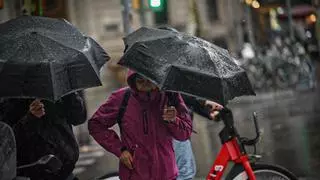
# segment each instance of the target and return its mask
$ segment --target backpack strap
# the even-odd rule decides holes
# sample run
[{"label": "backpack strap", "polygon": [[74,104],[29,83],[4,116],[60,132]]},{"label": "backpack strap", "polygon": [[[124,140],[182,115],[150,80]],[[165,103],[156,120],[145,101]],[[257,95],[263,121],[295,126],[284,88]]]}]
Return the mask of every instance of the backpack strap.
[{"label": "backpack strap", "polygon": [[131,93],[130,88],[126,88],[123,98],[121,105],[119,109],[118,115],[117,118],[117,122],[121,130],[121,125],[122,119],[126,110],[126,109],[128,102]]}]

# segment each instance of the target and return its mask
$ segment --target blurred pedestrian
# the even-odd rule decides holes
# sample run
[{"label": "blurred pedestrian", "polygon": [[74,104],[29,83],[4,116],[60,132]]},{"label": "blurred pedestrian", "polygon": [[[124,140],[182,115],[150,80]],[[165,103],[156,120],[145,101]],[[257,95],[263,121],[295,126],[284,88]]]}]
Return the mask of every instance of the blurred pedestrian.
[{"label": "blurred pedestrian", "polygon": [[[176,162],[179,170],[179,174],[177,178],[177,180],[191,180],[195,177],[196,173],[196,165],[191,143],[190,139],[184,141],[173,140],[175,154],[176,158]],[[224,107],[219,104],[212,101],[204,100],[200,100],[194,97],[184,95],[182,96],[186,104],[190,111],[192,118],[193,116],[193,112],[195,112],[204,117],[209,119],[214,120],[218,114],[218,111],[222,109]]]},{"label": "blurred pedestrian", "polygon": [[[166,106],[169,100],[167,95],[163,92],[160,92],[154,84],[140,75],[129,70],[127,81],[129,86],[128,88],[123,88],[113,93],[108,99],[106,103],[101,106],[89,121],[89,131],[96,141],[108,151],[116,155],[120,160],[119,171],[120,179],[141,180],[175,180],[178,174],[172,143],[173,138],[182,141],[186,140],[190,137],[192,130],[191,118],[181,96],[177,93],[175,106]],[[120,127],[121,140],[114,130],[109,129],[113,126],[118,123]],[[121,103],[127,98],[127,106]],[[122,117],[118,118],[120,113],[124,113]]]},{"label": "blurred pedestrian", "polygon": [[57,172],[53,174],[48,172],[43,168],[27,168],[23,171],[19,171],[18,176],[28,177],[33,180],[73,180],[77,179],[72,173],[79,156],[79,151],[77,143],[72,130],[72,125],[78,125],[85,122],[86,112],[85,106],[81,97],[78,93],[73,93],[63,97],[58,101],[54,103],[49,101],[36,99],[2,99],[0,102],[0,120],[8,124],[13,128],[15,135],[17,147],[17,165],[19,166],[36,162],[37,160],[46,155],[52,154],[61,160],[63,164],[61,169]]}]

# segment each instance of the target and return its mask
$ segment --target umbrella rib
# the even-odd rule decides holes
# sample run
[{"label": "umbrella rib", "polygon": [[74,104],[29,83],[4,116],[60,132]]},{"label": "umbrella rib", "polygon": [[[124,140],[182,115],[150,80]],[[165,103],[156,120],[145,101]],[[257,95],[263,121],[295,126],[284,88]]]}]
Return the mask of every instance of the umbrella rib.
[{"label": "umbrella rib", "polygon": [[[37,34],[40,36],[54,42],[55,43],[56,43],[62,46],[73,50],[78,52],[79,53],[75,56],[78,56],[80,54],[85,54],[83,52],[79,50],[68,46],[63,44],[58,41],[56,41],[53,39],[49,37],[41,35],[42,34]],[[45,48],[45,46],[41,43],[42,42],[38,39],[41,44],[41,46]],[[92,65],[91,61],[90,64]],[[53,55],[52,53],[51,55]]]},{"label": "umbrella rib", "polygon": [[[55,100],[56,96],[54,93],[56,92],[56,88],[54,84],[55,84],[54,77],[55,76],[52,70],[53,69],[52,66],[53,66],[52,62],[49,62],[49,66],[50,66],[49,68],[51,76],[50,77],[51,84],[53,91],[52,90],[53,94],[52,95]],[[37,38],[35,38],[43,48],[42,47],[42,51],[45,47],[41,40]],[[50,52],[51,53],[51,57],[53,57],[53,54]],[[40,36],[45,37],[45,36],[40,35]]]},{"label": "umbrella rib", "polygon": [[[91,61],[88,57],[87,60],[88,58],[88,61],[95,72],[99,73],[99,69],[94,68],[96,67],[96,63]],[[86,58],[86,54],[83,52],[88,52],[86,51],[77,51],[80,52],[77,56],[81,54],[85,56]],[[86,41],[85,45],[88,45],[86,44],[91,42],[89,40],[91,39],[87,38]]]},{"label": "umbrella rib", "polygon": [[31,24],[34,26],[32,27],[33,29],[34,30],[37,23],[38,22],[34,19],[36,18],[31,18],[31,20],[35,23]]},{"label": "umbrella rib", "polygon": [[[220,81],[222,89],[222,91],[224,91],[223,80],[223,79],[220,74],[219,71],[219,70],[214,64],[213,66],[216,72],[219,72],[217,74],[218,78],[222,81]],[[201,48],[207,52],[207,54],[205,55],[209,56],[209,59],[212,59],[210,53],[210,51],[206,48]],[[223,97],[222,100],[224,101],[225,99],[225,95],[226,94],[222,93]],[[224,103],[226,102],[222,102]]]},{"label": "umbrella rib", "polygon": [[[46,47],[40,39],[36,38],[35,38],[39,43],[42,47],[42,52]],[[46,53],[50,52],[51,57],[54,57],[51,51],[49,51]],[[43,54],[45,54],[44,51]],[[42,37],[44,37],[43,35]]]},{"label": "umbrella rib", "polygon": [[54,79],[55,76],[53,72],[53,67],[51,66],[53,66],[52,62],[49,62],[49,68],[51,76],[50,77],[52,89],[53,91],[52,92],[53,94],[52,95],[54,100],[56,100],[56,93],[55,95],[56,90],[55,81],[55,77]]},{"label": "umbrella rib", "polygon": [[65,47],[76,51],[81,52],[80,50],[74,48],[61,43],[61,42],[55,40],[50,37],[45,36],[41,34],[36,34],[43,37],[47,39],[56,43],[60,44],[60,45]]}]

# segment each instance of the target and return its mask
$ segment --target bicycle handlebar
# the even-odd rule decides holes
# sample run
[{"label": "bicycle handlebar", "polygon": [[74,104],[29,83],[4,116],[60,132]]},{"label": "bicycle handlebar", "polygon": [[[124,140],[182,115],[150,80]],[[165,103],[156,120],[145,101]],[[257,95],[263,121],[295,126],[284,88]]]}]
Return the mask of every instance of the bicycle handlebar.
[{"label": "bicycle handlebar", "polygon": [[[250,146],[254,145],[259,141],[261,134],[260,129],[259,131],[259,126],[257,118],[257,114],[258,113],[254,112],[251,114],[253,115],[253,119],[255,128],[255,132],[256,134],[255,138],[251,139],[243,137],[240,137],[240,141],[245,145]],[[225,126],[230,128],[234,128],[234,124],[231,110],[227,108],[223,108],[225,109],[220,110],[218,115],[216,117],[215,121],[219,122],[220,121],[222,120],[224,122]]]},{"label": "bicycle handlebar", "polygon": [[244,138],[240,138],[241,141],[244,145],[251,146],[255,145],[259,140],[261,135],[261,133],[259,129],[258,121],[257,120],[257,116],[256,112],[253,112],[253,117],[254,125],[255,127],[256,137],[252,139]]}]

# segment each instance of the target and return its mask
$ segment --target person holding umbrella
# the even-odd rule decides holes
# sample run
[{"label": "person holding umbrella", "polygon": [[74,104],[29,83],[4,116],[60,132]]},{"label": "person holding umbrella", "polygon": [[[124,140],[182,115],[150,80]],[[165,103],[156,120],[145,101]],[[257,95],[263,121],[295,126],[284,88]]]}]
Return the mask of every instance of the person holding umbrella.
[{"label": "person holding umbrella", "polygon": [[79,151],[77,143],[72,130],[72,125],[78,125],[84,123],[86,119],[86,111],[85,106],[81,97],[78,93],[73,93],[64,97],[55,103],[49,101],[36,99],[2,99],[0,106],[0,120],[10,125],[14,130],[17,146],[17,165],[19,166],[36,162],[41,157],[45,155],[52,154],[59,158],[63,164],[61,170],[54,174],[49,173],[43,168],[29,168],[21,172],[19,170],[19,176],[29,177],[33,180],[55,180],[59,179],[63,180],[70,179],[74,179],[72,173],[79,156]]},{"label": "person holding umbrella", "polygon": [[[173,141],[173,145],[177,164],[179,173],[177,180],[187,180],[192,179],[195,177],[196,171],[196,166],[192,149],[192,147],[190,139],[189,139],[185,141],[179,141],[174,139]],[[189,108],[191,116],[193,120],[193,112],[195,112],[206,118],[213,120],[214,120],[216,115],[218,114],[218,110],[220,110],[224,107],[219,104],[212,101],[206,100],[201,100],[197,98],[183,94],[182,93],[182,97],[187,107]],[[175,32],[179,32],[175,29],[167,26],[161,26],[157,28],[159,29],[166,30]],[[127,45],[125,51],[129,48],[128,47]]]},{"label": "person holding umbrella", "polygon": [[[189,139],[185,141],[181,141],[173,139],[173,145],[175,153],[177,166],[178,166],[179,174],[177,178],[177,180],[191,180],[195,177],[196,173],[196,165],[192,148],[191,140]],[[183,99],[185,102],[190,111],[193,120],[193,112],[195,112],[202,116],[211,120],[215,120],[215,119],[219,112],[217,112],[223,108],[224,107],[219,104],[215,102],[207,100],[201,100],[190,96],[184,95],[182,95]]]},{"label": "person holding umbrella", "polygon": [[[187,103],[191,107],[197,112],[207,111],[202,114],[213,118],[216,114],[214,107],[219,110],[231,100],[236,97],[247,95],[255,95],[250,82],[245,71],[235,62],[235,60],[228,51],[200,38],[181,33],[171,28],[155,28],[141,27],[141,28],[123,38],[127,50],[118,63],[118,64],[134,70],[138,72],[156,84],[161,91],[171,91],[178,92],[195,97],[191,102]],[[190,141],[185,141],[177,144],[182,145],[183,151],[176,150],[177,162],[179,165],[179,154],[181,155],[180,174],[178,178],[185,179],[193,178],[195,171],[194,163]],[[222,105],[216,105],[212,102],[210,102],[212,108],[209,112],[205,109],[205,103],[197,101],[196,98],[213,100]],[[185,153],[188,148],[190,153]],[[185,173],[182,169],[186,169]]]},{"label": "person holding umbrella", "polygon": [[[119,171],[120,179],[143,180],[158,179],[175,180],[178,174],[172,143],[173,139],[184,141],[190,137],[192,130],[192,124],[190,115],[187,108],[179,94],[175,94],[177,100],[175,106],[167,106],[169,100],[165,93],[160,91],[153,83],[142,76],[132,71],[129,71],[127,81],[130,88],[123,88],[113,93],[108,99],[94,114],[88,123],[88,128],[91,135],[100,145],[120,159]],[[131,94],[128,98],[125,113],[121,105],[127,91]],[[118,123],[120,128],[121,140],[118,136],[115,131],[110,129],[113,126]],[[124,113],[121,119],[121,124],[117,118],[120,112]]]}]

